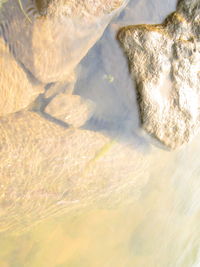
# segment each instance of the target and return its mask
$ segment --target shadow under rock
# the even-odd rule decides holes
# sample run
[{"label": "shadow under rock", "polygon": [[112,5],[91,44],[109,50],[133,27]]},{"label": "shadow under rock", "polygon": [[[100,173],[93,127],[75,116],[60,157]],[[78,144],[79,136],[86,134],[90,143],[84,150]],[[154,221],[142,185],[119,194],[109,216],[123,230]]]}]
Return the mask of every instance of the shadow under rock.
[{"label": "shadow under rock", "polygon": [[44,111],[46,107],[50,102],[53,99],[54,95],[48,99],[44,98],[44,94],[40,94],[34,102],[33,102],[29,108],[30,111],[38,113],[39,115],[43,117],[49,121],[54,123],[60,126],[65,128],[69,128],[69,124],[52,116]]},{"label": "shadow under rock", "polygon": [[79,73],[77,82],[75,88],[74,93],[84,98],[89,99],[95,103],[95,109],[91,118],[81,128],[100,132],[112,138],[127,143],[128,142],[134,143],[136,147],[147,150],[149,147],[148,140],[140,134],[140,124],[138,108],[136,91],[128,69],[127,61],[119,45],[111,28],[109,27],[96,45],[92,48],[88,54],[82,61],[79,67]]}]

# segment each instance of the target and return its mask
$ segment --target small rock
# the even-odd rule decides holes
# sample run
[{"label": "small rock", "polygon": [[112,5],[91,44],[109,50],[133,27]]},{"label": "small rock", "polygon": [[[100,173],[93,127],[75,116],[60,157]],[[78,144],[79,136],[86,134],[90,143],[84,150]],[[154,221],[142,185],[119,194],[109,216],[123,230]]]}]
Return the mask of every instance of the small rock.
[{"label": "small rock", "polygon": [[45,110],[45,112],[58,119],[61,120],[74,127],[77,128],[81,127],[90,117],[94,109],[94,105],[92,101],[88,100],[84,100],[84,99],[77,95],[70,95],[62,93],[60,93],[48,104]]},{"label": "small rock", "polygon": [[68,94],[72,94],[73,92],[76,81],[76,75],[75,71],[71,73],[70,74],[66,79],[65,81],[58,82],[51,84],[45,92],[44,97],[46,99],[51,98],[57,94],[57,93],[64,92]]},{"label": "small rock", "polygon": [[189,141],[199,130],[200,89],[200,22],[199,18],[200,6],[200,0],[180,0],[177,7],[177,11],[168,17],[162,25],[141,25],[124,27],[119,31],[118,38],[129,60],[130,71],[133,78],[136,82],[139,98],[142,126],[149,133],[157,138],[167,146],[173,149]]}]

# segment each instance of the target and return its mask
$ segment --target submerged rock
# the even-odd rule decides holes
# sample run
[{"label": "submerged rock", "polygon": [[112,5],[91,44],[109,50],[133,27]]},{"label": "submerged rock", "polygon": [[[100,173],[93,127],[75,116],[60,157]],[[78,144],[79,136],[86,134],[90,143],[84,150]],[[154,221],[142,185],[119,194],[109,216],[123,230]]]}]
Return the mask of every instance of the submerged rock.
[{"label": "submerged rock", "polygon": [[45,112],[58,119],[63,121],[72,126],[76,128],[83,126],[85,123],[91,116],[94,109],[94,103],[91,102],[93,101],[88,100],[84,100],[84,99],[77,95],[72,95],[68,94],[60,93],[49,103],[45,109]]},{"label": "submerged rock", "polygon": [[106,27],[114,16],[121,11],[129,0],[85,0],[81,1],[73,0],[45,1],[41,1],[21,0],[23,9],[19,5],[18,1],[8,1],[1,12],[2,22],[4,29],[2,34],[10,46],[11,50],[19,61],[39,80],[45,83],[67,80],[67,78],[81,60],[100,37]]},{"label": "submerged rock", "polygon": [[10,54],[9,49],[5,43],[1,38],[0,41],[0,116],[4,116],[8,114],[16,112],[27,107],[30,103],[34,101],[37,96],[44,91],[43,85],[39,83],[34,83],[25,71],[21,67],[16,61],[14,57]]},{"label": "submerged rock", "polygon": [[135,81],[139,95],[138,99],[140,108],[142,126],[146,131],[154,136],[167,146],[173,149],[187,142],[199,131],[200,86],[200,0],[179,0],[177,7],[177,11],[170,15],[162,25],[140,25],[124,27],[118,32],[118,38],[128,58],[130,70],[131,74]]},{"label": "submerged rock", "polygon": [[0,200],[0,232],[8,230],[20,231],[44,219],[64,212],[75,207],[87,205],[92,202],[112,197],[117,200],[123,197],[123,193],[139,196],[140,190],[146,183],[148,179],[148,169],[142,153],[132,148],[131,144],[121,144],[100,133],[87,130],[74,129],[61,127],[44,119],[35,113],[25,111],[13,114],[4,118],[0,119]]},{"label": "submerged rock", "polygon": [[[45,92],[44,98],[51,98],[59,92],[65,91],[72,92],[76,81],[75,68],[88,51],[95,43],[99,39],[106,27],[114,16],[123,9],[129,0],[119,0],[105,1],[101,0],[95,1],[86,0],[80,1],[75,0],[43,1],[22,0],[18,1],[8,0],[4,2],[0,11],[0,36],[5,42],[9,49],[7,49],[8,55],[19,68],[21,72],[26,74],[33,79],[35,83],[42,84],[46,88],[51,88]],[[12,96],[9,96],[9,91],[4,93],[2,108],[2,115],[20,110],[29,105],[33,100],[31,92],[32,85],[27,86],[27,92],[25,92],[23,86],[20,90],[17,86],[18,83],[26,85],[22,77],[18,75],[14,75],[15,78],[9,76],[11,72],[7,71],[6,75],[6,79],[15,80],[16,87],[11,87]],[[10,88],[7,81],[2,74],[1,83]],[[2,59],[2,62],[6,61],[8,69],[10,62],[6,59]],[[15,103],[12,103],[12,99],[15,99]],[[26,93],[22,96],[22,91]],[[38,95],[37,91],[34,92]]]}]

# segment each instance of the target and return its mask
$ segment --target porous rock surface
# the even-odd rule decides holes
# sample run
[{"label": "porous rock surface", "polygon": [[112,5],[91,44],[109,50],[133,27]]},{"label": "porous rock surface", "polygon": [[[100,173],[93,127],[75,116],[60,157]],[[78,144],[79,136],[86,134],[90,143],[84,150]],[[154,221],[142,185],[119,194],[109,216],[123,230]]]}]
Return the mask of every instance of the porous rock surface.
[{"label": "porous rock surface", "polygon": [[130,70],[132,76],[136,83],[141,116],[142,127],[149,133],[158,139],[168,147],[174,149],[189,141],[199,130],[200,86],[200,0],[179,0],[177,6],[177,11],[168,16],[162,25],[140,25],[124,27],[118,32],[118,38],[128,58]]}]

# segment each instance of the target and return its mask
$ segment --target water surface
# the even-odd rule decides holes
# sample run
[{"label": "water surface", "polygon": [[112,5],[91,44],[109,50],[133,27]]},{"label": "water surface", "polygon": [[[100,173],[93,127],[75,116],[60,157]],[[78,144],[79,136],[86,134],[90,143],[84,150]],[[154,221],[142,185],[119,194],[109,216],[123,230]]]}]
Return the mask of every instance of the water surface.
[{"label": "water surface", "polygon": [[[95,187],[96,191],[92,197],[92,201],[80,194],[75,196],[84,205],[65,214],[44,220],[20,235],[2,233],[0,241],[0,266],[7,266],[18,267],[22,266],[75,267],[168,267],[197,267],[200,263],[199,247],[200,243],[199,220],[200,209],[199,200],[200,176],[199,147],[198,136],[189,144],[175,151],[170,152],[140,130],[140,126],[135,87],[129,76],[127,62],[116,40],[116,33],[119,27],[130,24],[153,23],[161,23],[168,14],[175,10],[176,4],[174,0],[163,1],[159,0],[132,0],[121,14],[111,22],[102,37],[88,53],[78,66],[78,78],[73,92],[96,103],[93,115],[82,128],[100,133],[116,142],[103,156],[98,158],[94,168],[99,174],[99,181],[104,175],[104,168],[113,170],[105,174],[111,184],[105,193],[99,186]],[[114,165],[116,161],[120,168]],[[131,156],[125,158],[126,154]]]}]

